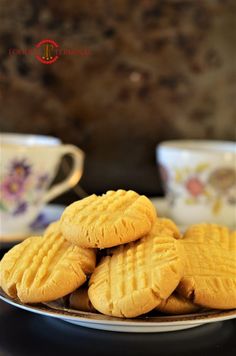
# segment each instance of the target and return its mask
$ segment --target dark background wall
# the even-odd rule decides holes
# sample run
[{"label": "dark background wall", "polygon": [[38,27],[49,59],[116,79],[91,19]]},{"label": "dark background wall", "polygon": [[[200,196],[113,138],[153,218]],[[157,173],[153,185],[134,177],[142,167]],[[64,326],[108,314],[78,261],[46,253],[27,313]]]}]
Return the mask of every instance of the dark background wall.
[{"label": "dark background wall", "polygon": [[[236,8],[234,0],[173,0],[159,1],[145,0],[141,1],[127,0],[48,1],[44,0],[0,0],[0,111],[1,131],[7,131],[54,135],[60,137],[64,142],[76,144],[86,152],[85,171],[80,185],[88,192],[102,192],[111,188],[131,188],[150,195],[157,195],[162,193],[155,162],[155,146],[160,141],[179,138],[235,139],[236,106],[235,102],[236,86],[235,59]],[[8,56],[8,48],[31,48],[44,37],[55,40],[64,48],[90,49],[91,55],[86,57],[74,56],[63,56],[53,65],[44,65],[31,56]],[[69,201],[75,197],[71,193],[63,198]]]}]

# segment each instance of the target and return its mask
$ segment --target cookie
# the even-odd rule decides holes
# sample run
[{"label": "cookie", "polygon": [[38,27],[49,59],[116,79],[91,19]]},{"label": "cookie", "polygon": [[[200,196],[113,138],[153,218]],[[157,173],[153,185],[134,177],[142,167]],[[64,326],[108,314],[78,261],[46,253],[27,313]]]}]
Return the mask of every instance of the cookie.
[{"label": "cookie", "polygon": [[229,229],[223,226],[212,224],[198,224],[191,227],[187,230],[183,238],[179,242],[181,247],[183,259],[186,261],[184,275],[177,289],[180,294],[186,298],[190,299],[194,303],[208,308],[227,309],[236,308],[236,234],[229,231]]},{"label": "cookie", "polygon": [[76,202],[67,207],[63,213],[61,219],[61,231],[67,240],[79,246],[90,248],[107,248],[130,242],[138,239],[147,234],[151,229],[156,217],[156,213],[155,208],[148,198],[140,195],[133,191],[117,190],[119,191],[109,191],[105,194],[101,196],[92,195],[86,198]]},{"label": "cookie", "polygon": [[[90,274],[94,271],[96,263],[96,250],[94,249],[81,248],[77,245],[75,250],[75,245],[71,244],[68,245],[71,245],[71,249],[73,247],[76,252],[83,271],[84,271],[85,274]],[[47,238],[50,236],[54,236],[55,240],[58,239],[65,239],[67,243],[67,241],[61,233],[60,225],[60,221],[56,221],[58,222],[51,223],[45,231],[44,233],[44,237]]]},{"label": "cookie", "polygon": [[173,236],[173,232],[165,228],[161,223],[157,222],[150,233],[142,239],[113,249],[111,256],[104,257],[94,271],[90,279],[88,294],[91,301],[95,309],[106,315],[121,317],[134,317],[148,312],[160,304],[162,299],[167,299],[177,286],[183,274],[183,264],[179,257],[178,242]]},{"label": "cookie", "polygon": [[171,219],[165,218],[157,218],[155,222],[156,228],[156,230],[159,225],[159,229],[163,229],[164,228],[170,230],[170,233],[174,238],[178,239],[182,238],[182,236],[177,226]]},{"label": "cookie", "polygon": [[23,303],[34,303],[54,300],[72,292],[86,281],[86,274],[92,272],[95,267],[95,251],[74,246],[63,238],[59,231],[57,223],[50,226],[43,237],[38,236],[29,238],[14,247],[6,253],[1,262],[0,269],[0,275],[1,287],[10,297],[14,298],[18,297]]},{"label": "cookie", "polygon": [[86,285],[86,287],[82,286],[71,294],[69,298],[69,304],[72,309],[76,309],[81,311],[90,312],[94,312],[96,311],[91,302],[88,296],[88,289]]},{"label": "cookie", "polygon": [[217,245],[224,250],[227,250],[233,253],[236,249],[236,231],[232,231],[225,226],[216,224],[204,223],[199,224],[195,224],[189,227],[185,233],[183,237],[186,239],[192,239],[197,240],[199,243],[206,244],[204,243]]},{"label": "cookie", "polygon": [[[156,231],[160,231],[164,229],[167,230],[169,230],[165,232],[167,232],[176,239],[178,239],[182,238],[182,236],[178,228],[175,223],[171,220],[167,218],[158,218],[158,216],[155,220],[154,224],[155,228]],[[113,248],[108,248],[104,250],[99,250],[101,257],[104,256],[110,255],[110,257],[113,253],[113,251],[116,251],[116,247],[111,247]]]},{"label": "cookie", "polygon": [[201,308],[200,307],[196,305],[189,300],[185,298],[174,292],[168,299],[164,300],[160,303],[156,309],[157,310],[162,312],[163,313],[173,315],[186,314],[193,313],[199,310]]}]

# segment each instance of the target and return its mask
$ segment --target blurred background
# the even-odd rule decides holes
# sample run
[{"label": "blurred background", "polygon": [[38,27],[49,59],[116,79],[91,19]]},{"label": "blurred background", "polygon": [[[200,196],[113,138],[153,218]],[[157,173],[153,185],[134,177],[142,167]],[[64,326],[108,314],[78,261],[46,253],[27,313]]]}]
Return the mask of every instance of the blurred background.
[{"label": "blurred background", "polygon": [[[235,140],[236,106],[236,79],[235,64],[236,4],[235,0],[112,0],[62,1],[50,0],[0,0],[0,119],[2,132],[19,132],[52,135],[61,138],[63,142],[75,144],[86,152],[85,171],[80,185],[88,193],[98,193],[117,188],[133,189],[151,196],[161,195],[162,191],[155,160],[155,146],[163,140],[187,138]],[[31,48],[42,39],[51,39],[57,42],[61,48],[78,49],[87,49],[92,53],[88,56],[62,56],[52,65],[44,65],[29,55],[8,55],[9,48]],[[77,198],[75,192],[68,192],[58,200],[65,203]]]}]

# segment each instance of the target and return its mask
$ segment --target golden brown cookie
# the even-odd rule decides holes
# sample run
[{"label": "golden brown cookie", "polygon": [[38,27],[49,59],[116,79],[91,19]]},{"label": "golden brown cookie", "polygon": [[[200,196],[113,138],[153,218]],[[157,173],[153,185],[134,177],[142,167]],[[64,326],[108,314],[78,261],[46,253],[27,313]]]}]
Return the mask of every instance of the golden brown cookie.
[{"label": "golden brown cookie", "polygon": [[167,314],[173,315],[186,314],[193,313],[199,310],[201,308],[200,307],[196,305],[189,300],[185,298],[174,292],[168,299],[162,301],[156,308],[156,310],[160,311]]},{"label": "golden brown cookie", "polygon": [[155,222],[157,228],[158,225],[160,229],[164,228],[170,230],[170,232],[173,236],[174,238],[178,239],[182,238],[182,236],[180,232],[178,227],[176,225],[171,219],[165,218],[157,218]]},{"label": "golden brown cookie", "polygon": [[113,249],[111,256],[104,257],[96,268],[91,277],[89,283],[89,297],[93,305],[96,309],[104,314],[121,317],[134,317],[148,312],[160,304],[162,299],[167,299],[177,286],[183,274],[183,265],[178,252],[178,241],[173,237],[173,233],[158,222],[154,226],[151,232],[145,237],[139,240]]},{"label": "golden brown cookie", "polygon": [[[175,223],[171,220],[167,218],[161,218],[157,217],[155,220],[154,224],[156,231],[160,231],[164,229],[169,231],[167,231],[167,232],[176,239],[178,239],[182,238],[182,236],[178,228]],[[104,250],[99,250],[101,257],[103,256],[112,255],[114,250],[115,251],[116,251],[116,247],[111,247],[113,248],[108,248]]]},{"label": "golden brown cookie", "polygon": [[200,243],[204,243],[217,245],[222,248],[231,252],[236,250],[236,231],[232,231],[225,226],[216,224],[204,223],[199,224],[195,224],[189,227],[185,233],[183,237],[186,239],[192,239],[196,240]]},{"label": "golden brown cookie", "polygon": [[59,231],[57,223],[50,226],[43,237],[38,236],[29,238],[14,247],[6,253],[1,262],[0,273],[1,287],[9,296],[14,298],[18,297],[23,303],[34,303],[54,300],[63,296],[73,291],[85,282],[86,278],[86,274],[91,273],[95,267],[95,251],[74,246],[63,238]]},{"label": "golden brown cookie", "polygon": [[140,195],[133,191],[117,190],[119,191],[109,191],[105,194],[101,196],[92,195],[86,198],[76,202],[67,207],[61,217],[61,230],[66,239],[71,242],[80,246],[90,248],[105,248],[115,246],[139,239],[151,230],[153,223],[156,218],[156,213],[155,208],[148,198]]},{"label": "golden brown cookie", "polygon": [[193,226],[188,229],[183,238],[179,242],[182,248],[182,258],[186,261],[184,275],[177,289],[180,294],[189,299],[195,303],[205,307],[212,308],[227,309],[236,308],[236,234],[229,231],[229,229],[223,226],[212,224],[199,224]]},{"label": "golden brown cookie", "polygon": [[91,302],[88,296],[88,289],[86,285],[86,287],[82,286],[71,294],[69,298],[69,304],[72,309],[76,309],[81,311],[90,312],[94,312],[96,311]]}]

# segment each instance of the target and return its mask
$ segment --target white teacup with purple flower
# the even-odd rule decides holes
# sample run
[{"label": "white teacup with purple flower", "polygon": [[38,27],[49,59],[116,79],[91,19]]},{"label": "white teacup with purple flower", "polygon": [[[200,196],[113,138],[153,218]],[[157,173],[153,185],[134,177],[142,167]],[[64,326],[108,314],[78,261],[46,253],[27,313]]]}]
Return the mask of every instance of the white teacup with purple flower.
[{"label": "white teacup with purple flower", "polygon": [[[38,215],[46,203],[73,187],[77,184],[81,177],[83,169],[84,154],[78,147],[71,145],[65,145],[57,138],[48,136],[44,136],[21,134],[14,134],[0,134],[0,241],[2,236],[17,236],[22,237],[28,234],[30,225]],[[73,160],[73,164],[70,174],[61,182],[56,184],[51,187],[51,183],[55,177],[63,156],[69,154]]]}]

